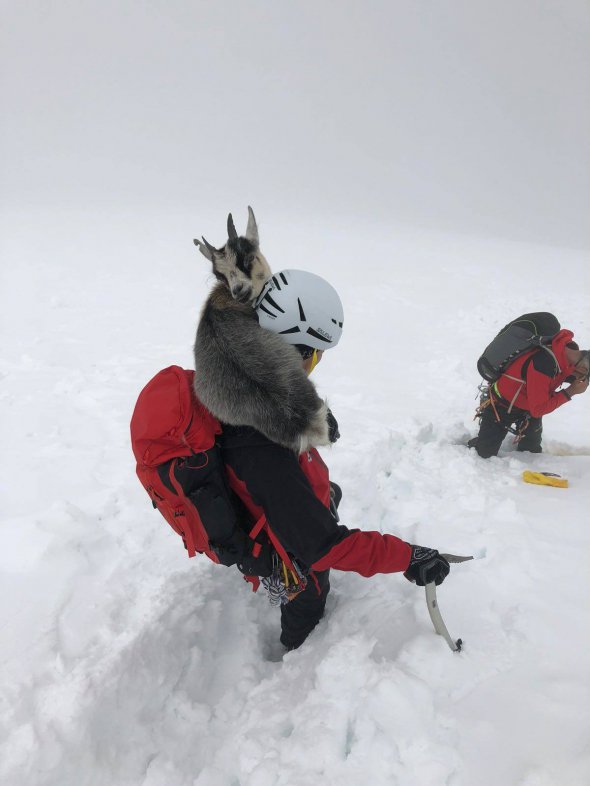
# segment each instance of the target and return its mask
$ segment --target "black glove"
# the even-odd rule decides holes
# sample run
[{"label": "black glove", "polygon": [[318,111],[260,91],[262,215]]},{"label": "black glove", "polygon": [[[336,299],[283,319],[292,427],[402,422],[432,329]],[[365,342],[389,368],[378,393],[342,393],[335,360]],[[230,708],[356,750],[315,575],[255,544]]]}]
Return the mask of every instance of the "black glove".
[{"label": "black glove", "polygon": [[404,575],[408,580],[415,583],[419,586],[424,586],[429,583],[433,582],[437,585],[441,584],[449,573],[450,569],[449,562],[435,549],[413,545],[411,545],[412,553],[409,565]]},{"label": "black glove", "polygon": [[335,418],[330,409],[327,409],[327,419],[329,434],[329,439],[331,443],[335,443],[341,436],[338,428],[338,424]]}]

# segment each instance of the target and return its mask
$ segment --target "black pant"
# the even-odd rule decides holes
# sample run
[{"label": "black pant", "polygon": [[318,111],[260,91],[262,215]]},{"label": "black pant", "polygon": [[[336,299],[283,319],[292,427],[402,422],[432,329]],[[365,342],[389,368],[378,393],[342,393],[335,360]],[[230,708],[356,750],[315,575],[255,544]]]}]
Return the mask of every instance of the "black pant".
[{"label": "black pant", "polygon": [[329,577],[329,570],[314,573],[319,586],[319,592],[312,575],[309,576],[305,590],[294,599],[281,607],[281,635],[280,640],[283,645],[290,649],[295,649],[300,646],[322,618],[324,611],[327,597],[330,588]]},{"label": "black pant", "polygon": [[[314,577],[309,575],[306,589],[293,600],[281,607],[281,627],[282,631],[280,639],[281,643],[290,649],[295,649],[300,646],[315,627],[323,616],[327,597],[330,589],[329,576],[329,570],[321,572],[315,572]],[[330,482],[331,510],[333,516],[338,521],[337,509],[342,497],[342,490],[336,483]]]},{"label": "black pant", "polygon": [[[479,455],[483,458],[487,458],[497,455],[510,426],[515,425],[519,428],[527,419],[527,413],[522,410],[513,409],[509,414],[506,407],[501,401],[496,401],[496,409],[499,419],[498,421],[492,407],[488,405],[481,416],[478,436],[468,442],[468,447],[474,447]],[[517,445],[517,450],[538,453],[542,453],[542,418],[534,418],[528,415],[528,422],[522,436]]]}]

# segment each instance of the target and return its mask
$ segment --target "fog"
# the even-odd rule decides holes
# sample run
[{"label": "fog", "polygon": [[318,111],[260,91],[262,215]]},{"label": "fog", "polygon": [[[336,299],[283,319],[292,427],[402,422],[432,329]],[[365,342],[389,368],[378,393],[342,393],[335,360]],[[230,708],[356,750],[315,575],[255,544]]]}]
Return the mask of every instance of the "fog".
[{"label": "fog", "polygon": [[[392,786],[586,784],[588,770],[589,577],[590,431],[587,393],[550,414],[541,455],[520,454],[508,439],[499,458],[484,461],[466,448],[479,395],[476,359],[500,327],[522,312],[551,311],[588,347],[589,319],[590,8],[586,0],[323,2],[0,0],[0,170],[0,352],[2,456],[0,471],[0,782],[16,786],[294,786],[300,784]],[[439,593],[448,629],[466,643],[459,657],[432,631],[422,592],[399,576],[364,577],[334,571],[328,613],[304,647],[281,657],[278,619],[261,593],[251,594],[237,572],[185,554],[181,541],[152,507],[134,472],[128,425],[138,393],[160,367],[191,364],[198,313],[214,279],[191,239],[201,234],[221,245],[229,210],[242,233],[249,203],[255,207],[263,250],[273,270],[300,266],[323,275],[340,291],[346,315],[343,339],[314,372],[314,383],[336,413],[342,437],[325,457],[344,494],[339,513],[347,526],[396,534],[409,542],[479,557],[455,568]],[[571,482],[567,491],[522,483],[524,469],[560,474]]]},{"label": "fog", "polygon": [[220,2],[40,2],[2,3],[2,203],[8,211],[38,208],[160,208],[201,211],[221,216],[254,204],[259,215],[307,216],[320,226],[323,221],[388,222],[575,247],[589,246],[590,171],[590,7],[580,0],[565,3],[529,0],[418,2]]}]

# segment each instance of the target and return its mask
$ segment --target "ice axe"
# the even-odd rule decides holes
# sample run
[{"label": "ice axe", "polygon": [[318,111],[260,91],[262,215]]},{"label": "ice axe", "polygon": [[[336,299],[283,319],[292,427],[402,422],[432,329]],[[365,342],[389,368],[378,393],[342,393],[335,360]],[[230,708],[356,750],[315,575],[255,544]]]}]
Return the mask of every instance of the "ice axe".
[{"label": "ice axe", "polygon": [[[432,582],[425,585],[426,600],[429,614],[436,633],[444,637],[452,651],[457,652],[461,651],[462,647],[462,639],[453,640],[448,631],[441,614],[438,604],[436,593],[436,584]],[[472,560],[474,556],[463,556],[444,553],[440,555],[450,563],[459,563]]]}]

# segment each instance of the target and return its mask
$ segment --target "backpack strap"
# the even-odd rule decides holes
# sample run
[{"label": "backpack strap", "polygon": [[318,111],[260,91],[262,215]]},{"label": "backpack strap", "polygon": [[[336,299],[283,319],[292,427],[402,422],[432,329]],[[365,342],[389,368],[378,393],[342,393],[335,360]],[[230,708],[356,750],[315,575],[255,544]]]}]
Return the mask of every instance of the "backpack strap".
[{"label": "backpack strap", "polygon": [[555,354],[550,346],[543,344],[539,345],[553,358],[555,364],[556,370],[556,374],[560,374],[562,370],[558,360]]},{"label": "backpack strap", "polygon": [[[249,532],[249,537],[254,541],[263,529],[264,529],[269,540],[277,553],[289,569],[294,571],[295,569],[291,560],[286,552],[268,525],[266,517],[263,513]],[[257,544],[254,545],[253,552],[254,556],[257,556],[254,552]]]},{"label": "backpack strap", "polygon": [[[266,524],[266,518],[264,514],[260,516],[260,517],[254,526],[249,533],[249,537],[254,541],[258,535],[262,530]],[[261,548],[261,544],[256,542],[252,549],[252,553],[255,558],[260,554]]]},{"label": "backpack strap", "polygon": [[262,514],[257,521],[250,531],[249,535],[251,539],[255,540],[258,535],[262,530],[266,524],[266,518],[264,514]]},{"label": "backpack strap", "polygon": [[[517,378],[505,373],[501,375],[513,381],[520,383],[511,401],[507,410],[508,413],[511,413],[515,402],[522,390],[526,383],[526,380],[523,378]],[[523,367],[529,363],[530,359],[527,359],[523,365]],[[495,391],[498,392],[497,386]],[[526,371],[525,374],[526,377]]]},{"label": "backpack strap", "polygon": [[[294,566],[292,561],[268,525],[266,517],[263,513],[258,519],[250,531],[248,536],[254,541],[263,529],[265,531],[268,539],[272,545],[275,551],[282,563],[283,570],[285,573],[285,587],[288,583],[287,570],[294,576],[301,578],[301,572]],[[244,575],[245,581],[251,584],[253,592],[257,591],[261,582],[258,576],[250,575]],[[261,550],[261,544],[255,541],[252,551],[254,557],[258,556]]]},{"label": "backpack strap", "polygon": [[[174,472],[176,460],[170,462],[168,477],[171,483],[180,499],[187,502],[184,504],[190,504],[186,498],[186,496],[182,487],[176,478]],[[184,537],[187,550],[189,557],[193,557],[196,553],[195,545],[190,526],[187,526],[184,530]]]},{"label": "backpack strap", "polygon": [[[552,358],[555,365],[555,371],[554,376],[561,372],[561,368],[557,358],[551,347],[545,344],[539,344],[539,349],[544,349],[550,356]],[[533,361],[537,353],[532,353],[528,359],[524,362],[521,370],[522,378],[526,383],[526,375],[531,362]]]}]

